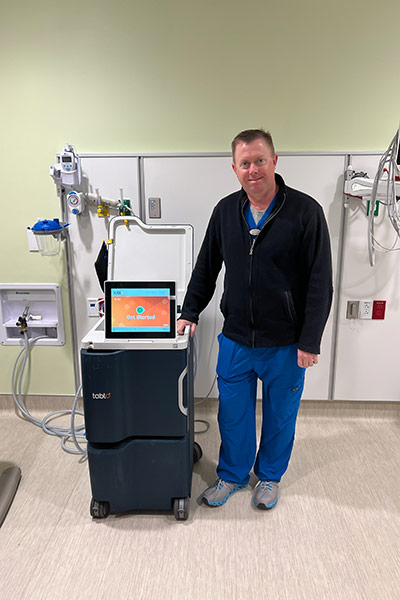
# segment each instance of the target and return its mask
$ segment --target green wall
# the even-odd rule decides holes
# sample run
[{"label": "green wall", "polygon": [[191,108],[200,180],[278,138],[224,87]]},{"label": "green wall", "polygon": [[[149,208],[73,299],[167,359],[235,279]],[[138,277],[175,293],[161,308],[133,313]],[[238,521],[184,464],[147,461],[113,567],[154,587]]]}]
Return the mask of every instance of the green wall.
[{"label": "green wall", "polygon": [[[400,12],[398,1],[262,1],[257,2],[170,0],[164,2],[126,1],[70,1],[62,11],[60,2],[19,0],[0,9],[1,202],[3,251],[0,266],[0,282],[55,282],[63,286],[66,317],[67,313],[66,277],[62,257],[46,258],[28,252],[26,226],[34,223],[37,217],[59,216],[59,203],[47,169],[65,143],[73,143],[80,152],[228,151],[231,138],[242,128],[262,126],[271,129],[278,150],[373,150],[386,148],[398,125],[400,102],[398,31]],[[33,352],[29,382],[30,393],[73,393],[73,373],[70,341],[65,347],[49,348],[39,347]],[[11,369],[19,349],[12,347],[0,347],[0,393],[9,393]]]}]

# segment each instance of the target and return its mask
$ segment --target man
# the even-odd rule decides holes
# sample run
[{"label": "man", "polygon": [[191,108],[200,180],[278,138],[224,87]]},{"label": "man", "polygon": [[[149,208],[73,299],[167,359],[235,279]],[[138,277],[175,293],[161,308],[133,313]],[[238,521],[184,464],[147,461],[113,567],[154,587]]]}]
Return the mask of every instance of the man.
[{"label": "man", "polygon": [[[275,173],[278,158],[269,132],[258,129],[240,132],[232,141],[233,169],[243,189],[221,200],[213,211],[186,294],[177,328],[180,334],[188,324],[193,335],[201,312],[211,300],[219,271],[224,262],[226,271],[220,308],[224,316],[223,330],[219,337],[219,351],[217,367],[219,395],[219,411],[218,418],[221,440],[217,482],[202,494],[202,501],[209,506],[219,506],[225,503],[231,494],[247,486],[252,467],[259,480],[255,488],[254,505],[261,509],[270,509],[278,502],[278,485],[288,465],[293,445],[297,415],[304,383],[305,369],[317,364],[323,330],[330,311],[332,296],[332,276],[329,234],[321,206],[310,196],[286,186],[282,178]],[[263,419],[260,444],[257,452],[255,415],[257,378],[263,383]]]}]

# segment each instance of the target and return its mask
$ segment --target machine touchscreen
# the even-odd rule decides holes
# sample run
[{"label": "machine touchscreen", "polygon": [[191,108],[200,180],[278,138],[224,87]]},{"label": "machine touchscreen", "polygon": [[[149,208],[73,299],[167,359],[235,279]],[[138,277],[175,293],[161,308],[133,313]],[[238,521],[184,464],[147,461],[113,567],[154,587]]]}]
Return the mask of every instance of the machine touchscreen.
[{"label": "machine touchscreen", "polygon": [[105,281],[105,335],[106,339],[115,338],[127,338],[131,339],[142,338],[148,339],[175,338],[176,332],[175,287],[175,282],[143,282]]}]

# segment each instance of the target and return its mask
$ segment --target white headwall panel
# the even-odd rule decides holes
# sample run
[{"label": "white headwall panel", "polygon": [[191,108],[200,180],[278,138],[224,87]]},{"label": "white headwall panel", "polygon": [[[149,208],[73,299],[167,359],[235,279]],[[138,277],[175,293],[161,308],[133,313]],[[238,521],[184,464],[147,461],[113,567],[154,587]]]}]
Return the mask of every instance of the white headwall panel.
[{"label": "white headwall panel", "polygon": [[[320,156],[283,156],[278,159],[277,171],[283,176],[286,185],[299,189],[313,197],[322,205],[328,225],[331,239],[333,270],[334,274],[333,283],[335,280],[339,242],[343,186],[344,156]],[[333,321],[333,306],[325,329],[321,345],[321,353],[318,366],[308,369],[306,373],[306,382],[303,397],[307,399],[328,399]]]},{"label": "white headwall panel", "polygon": [[[221,198],[238,189],[238,182],[231,166],[231,157],[170,157],[144,158],[145,206],[144,220],[148,223],[183,224],[187,223],[195,226],[194,233],[194,252],[197,257],[212,210]],[[161,197],[161,219],[149,219],[148,200],[152,197]]]},{"label": "white headwall panel", "polygon": [[[369,263],[367,236],[367,218],[359,199],[350,199],[347,211],[347,225],[345,234],[344,263],[338,329],[338,347],[335,386],[335,400],[375,400],[400,401],[400,380],[398,362],[398,333],[400,329],[400,253],[396,251],[388,253],[376,253],[376,265],[372,268]],[[374,300],[387,300],[385,320],[352,320],[346,319],[347,300]],[[396,234],[386,214],[385,207],[381,205],[375,228],[375,234],[378,241],[387,247],[391,247],[396,239]],[[351,162],[353,170],[367,172],[370,178],[374,178],[380,156],[353,156]]]},{"label": "white headwall panel", "polygon": [[[331,236],[334,272],[337,267],[339,244],[343,242],[344,258],[340,298],[334,396],[335,400],[400,400],[400,380],[397,374],[397,333],[400,329],[400,253],[377,254],[375,267],[369,266],[367,242],[367,220],[358,199],[350,200],[347,212],[347,224],[343,240],[339,238],[343,200],[342,196],[345,153],[338,155],[285,155],[279,157],[277,169],[289,186],[302,190],[317,199],[324,209]],[[231,168],[231,159],[227,156],[164,156],[142,158],[144,221],[150,224],[191,224],[194,228],[194,253],[196,258],[213,208],[222,197],[238,189],[239,185]],[[93,204],[80,217],[70,216],[71,228],[73,290],[78,343],[95,322],[87,316],[87,298],[102,296],[94,268],[94,263],[103,240],[107,239],[109,218],[99,218]],[[96,187],[104,197],[119,198],[121,187],[125,196],[131,198],[135,213],[139,215],[139,194],[138,157],[101,156],[82,158],[85,190],[95,192]],[[199,350],[198,372],[195,385],[195,396],[202,397],[207,394],[214,379],[217,354],[216,337],[222,326],[222,316],[219,309],[223,277],[221,272],[213,299],[201,316],[198,332]],[[307,372],[304,399],[328,399],[330,369],[332,360],[331,350],[334,327],[332,310],[323,338],[319,365]],[[346,300],[387,300],[386,320],[352,321],[346,319]],[[374,176],[380,155],[364,155],[352,156],[352,169]],[[389,247],[395,239],[395,235],[382,207],[375,231],[378,239]],[[161,198],[161,219],[149,219],[148,200],[151,196]],[[217,397],[215,386],[210,396]],[[117,213],[110,210],[110,218]]]},{"label": "white headwall panel", "polygon": [[[145,204],[146,223],[189,223],[194,227],[195,257],[198,253],[212,209],[221,198],[238,189],[239,185],[231,167],[231,157],[161,157],[159,158],[144,158]],[[344,156],[283,156],[279,158],[277,171],[282,175],[289,186],[298,188],[316,198],[323,207],[331,233],[334,259],[335,265],[337,255],[343,180]],[[201,316],[198,332],[199,342],[199,366],[195,386],[195,395],[200,398],[206,395],[214,378],[217,353],[216,336],[222,327],[222,316],[219,310],[219,302],[222,292],[222,276],[220,275],[213,300]],[[328,393],[332,323],[332,314],[323,339],[321,362],[318,367],[308,372],[304,397],[311,399],[328,399]],[[161,197],[161,219],[150,219],[148,215],[148,199],[152,197]],[[211,397],[217,395],[215,387]]]},{"label": "white headwall panel", "polygon": [[[194,227],[194,256],[196,260],[212,210],[220,199],[238,188],[237,180],[232,169],[230,157],[158,157],[160,158],[144,158],[144,174],[145,222],[153,224],[162,223],[169,224],[173,223],[190,224]],[[218,278],[216,291],[212,300],[200,317],[200,323],[197,329],[198,349],[198,365],[195,383],[195,396],[199,398],[207,396],[214,380],[218,347],[216,336],[221,331],[223,319],[219,309],[219,302],[222,294],[223,270]],[[161,197],[161,219],[151,219],[148,215],[148,199],[152,197]],[[216,385],[209,396],[217,397]]]}]

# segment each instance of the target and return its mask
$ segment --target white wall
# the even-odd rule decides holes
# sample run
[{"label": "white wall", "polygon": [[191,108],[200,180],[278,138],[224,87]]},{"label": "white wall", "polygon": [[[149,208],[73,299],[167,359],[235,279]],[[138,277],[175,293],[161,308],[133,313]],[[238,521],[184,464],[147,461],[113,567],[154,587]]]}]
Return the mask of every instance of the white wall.
[{"label": "white wall", "polygon": [[[339,309],[337,365],[335,377],[335,398],[339,400],[375,400],[400,401],[400,382],[398,362],[398,333],[400,329],[400,255],[398,251],[387,253],[376,253],[376,263],[374,267],[370,266],[368,256],[367,231],[367,217],[359,199],[350,199],[347,211],[347,223],[345,235],[343,275]],[[387,300],[385,320],[352,320],[346,319],[347,300],[370,300]],[[375,230],[377,240],[389,249],[396,241],[396,234],[386,214],[385,206],[380,205],[379,215],[376,219]],[[352,156],[351,163],[354,170],[366,172],[374,177],[380,156]]]}]

